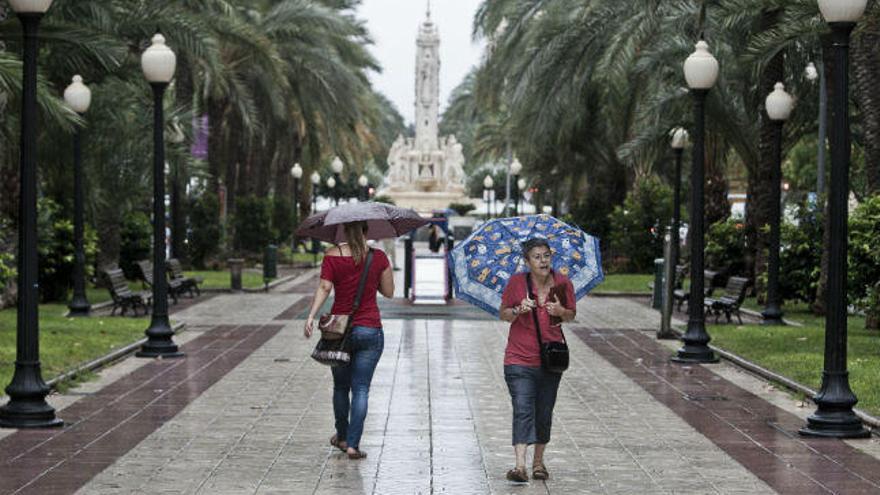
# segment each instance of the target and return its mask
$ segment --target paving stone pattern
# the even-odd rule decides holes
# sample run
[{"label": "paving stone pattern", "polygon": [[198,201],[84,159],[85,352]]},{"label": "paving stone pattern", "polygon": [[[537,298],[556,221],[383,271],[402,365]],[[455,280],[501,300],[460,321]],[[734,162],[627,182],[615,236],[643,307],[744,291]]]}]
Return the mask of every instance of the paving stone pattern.
[{"label": "paving stone pattern", "polygon": [[[384,353],[373,382],[368,418],[361,446],[369,455],[364,461],[351,461],[327,444],[333,428],[330,371],[307,358],[313,342],[301,338],[301,321],[290,321],[280,332],[183,410],[81,489],[84,494],[125,493],[271,493],[484,494],[491,493],[540,494],[553,493],[773,493],[766,485],[576,338],[570,340],[576,360],[563,381],[554,423],[554,437],[545,456],[552,480],[517,486],[505,481],[504,474],[513,464],[510,434],[511,411],[501,363],[507,326],[496,321],[387,320]],[[270,320],[280,311],[272,310],[262,317]]]}]

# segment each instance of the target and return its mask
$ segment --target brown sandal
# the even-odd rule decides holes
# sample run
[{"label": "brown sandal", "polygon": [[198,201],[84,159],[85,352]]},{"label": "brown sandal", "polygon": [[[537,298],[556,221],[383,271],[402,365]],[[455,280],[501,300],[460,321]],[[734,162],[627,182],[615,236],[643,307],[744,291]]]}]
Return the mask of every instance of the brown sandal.
[{"label": "brown sandal", "polygon": [[528,482],[528,476],[525,468],[515,468],[508,471],[506,475],[507,480],[515,482],[523,483]]},{"label": "brown sandal", "polygon": [[354,449],[355,451],[354,453],[348,452],[350,453],[347,453],[349,459],[357,460],[359,459],[363,459],[367,457],[366,453],[361,451],[358,449]]},{"label": "brown sandal", "polygon": [[341,445],[346,442],[343,441],[339,441],[339,440],[336,434],[330,438],[330,444],[343,452],[347,452],[347,446],[343,446]]},{"label": "brown sandal", "polygon": [[532,478],[535,480],[545,480],[549,479],[549,474],[546,468],[543,463],[533,466]]}]

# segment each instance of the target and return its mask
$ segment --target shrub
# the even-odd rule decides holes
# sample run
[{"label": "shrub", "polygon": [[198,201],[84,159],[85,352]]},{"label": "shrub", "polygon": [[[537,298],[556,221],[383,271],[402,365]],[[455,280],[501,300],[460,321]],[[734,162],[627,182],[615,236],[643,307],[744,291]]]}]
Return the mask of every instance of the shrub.
[{"label": "shrub", "polygon": [[786,223],[781,226],[781,239],[779,277],[779,285],[780,297],[784,300],[798,300],[810,304],[814,299],[819,280],[821,263],[822,237],[822,226],[820,222],[814,219],[801,219],[797,225]]},{"label": "shrub", "polygon": [[[74,226],[71,220],[63,216],[61,206],[46,197],[38,201],[38,230],[39,282],[40,298],[42,302],[65,301],[72,284],[72,274],[75,261],[74,252]],[[86,274],[87,279],[91,274],[97,249],[97,237],[93,229],[87,228],[84,234],[84,247]]]},{"label": "shrub", "polygon": [[152,224],[148,215],[139,211],[128,212],[124,218],[120,235],[120,245],[119,266],[124,272],[127,279],[140,279],[140,271],[135,263],[142,260],[149,259],[152,251]]},{"label": "shrub", "polygon": [[378,195],[372,198],[372,202],[391,204],[389,205],[394,205],[395,203],[393,199],[389,196],[385,195]]},{"label": "shrub", "polygon": [[616,258],[623,259],[621,269],[634,272],[643,272],[652,270],[654,259],[663,256],[663,235],[664,227],[671,217],[671,189],[654,175],[639,179],[621,206],[616,206],[609,217],[610,229],[610,244]]},{"label": "shrub", "polygon": [[234,243],[235,249],[245,254],[257,254],[262,253],[265,247],[275,238],[271,226],[271,209],[270,200],[250,195],[236,199],[236,212],[233,220],[235,228],[235,239]]},{"label": "shrub", "polygon": [[850,218],[849,227],[849,254],[848,295],[851,303],[872,314],[880,313],[880,295],[876,286],[880,278],[880,194],[868,198],[856,208]]},{"label": "shrub", "polygon": [[275,235],[273,241],[277,244],[282,244],[289,240],[293,234],[294,228],[298,222],[296,218],[292,201],[282,196],[275,196],[272,200],[272,230]]},{"label": "shrub", "polygon": [[750,277],[746,272],[746,264],[745,259],[747,251],[746,237],[744,231],[744,225],[741,220],[733,219],[729,219],[712,224],[706,233],[705,252],[705,269],[717,270],[721,275],[721,279],[731,276],[738,275]]},{"label": "shrub", "polygon": [[189,258],[197,269],[205,269],[207,260],[219,253],[222,239],[222,232],[220,222],[220,207],[217,195],[210,193],[204,193],[196,197],[192,197],[189,209],[189,224],[187,246]]}]

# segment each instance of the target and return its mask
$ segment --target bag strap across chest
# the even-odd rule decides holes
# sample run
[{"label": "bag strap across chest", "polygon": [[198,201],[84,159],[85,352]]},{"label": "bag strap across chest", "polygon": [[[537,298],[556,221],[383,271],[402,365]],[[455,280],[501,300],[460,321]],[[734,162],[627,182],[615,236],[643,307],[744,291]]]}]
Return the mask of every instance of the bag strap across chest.
[{"label": "bag strap across chest", "polygon": [[361,274],[355,298],[352,307],[351,316],[353,317],[358,310],[365,287],[367,278],[373,257],[373,249],[370,248],[367,254],[363,270]]},{"label": "bag strap across chest", "polygon": [[[532,315],[536,331],[539,348],[543,346],[539,321],[539,318],[537,312],[537,306],[530,311]],[[530,298],[537,302],[537,294],[533,293],[531,278],[529,273],[525,274],[527,288],[527,292]],[[566,340],[563,332],[560,325],[560,333],[562,334],[563,342],[567,341]]]}]

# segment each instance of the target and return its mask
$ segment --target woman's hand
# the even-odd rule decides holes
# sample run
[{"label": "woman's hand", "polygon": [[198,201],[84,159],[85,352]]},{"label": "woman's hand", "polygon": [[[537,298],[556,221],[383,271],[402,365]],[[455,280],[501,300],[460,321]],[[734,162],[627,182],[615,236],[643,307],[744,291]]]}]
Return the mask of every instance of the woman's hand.
[{"label": "woman's hand", "polygon": [[545,306],[547,311],[549,315],[556,317],[562,318],[567,310],[558,300],[554,294],[554,297],[551,301],[547,302]]},{"label": "woman's hand", "polygon": [[310,315],[307,319],[304,328],[304,335],[306,338],[310,338],[314,330],[314,317]]},{"label": "woman's hand", "polygon": [[532,310],[538,305],[535,300],[531,299],[528,293],[525,298],[522,300],[517,308],[517,315],[522,314]]}]

